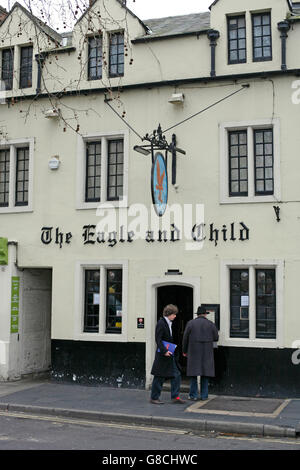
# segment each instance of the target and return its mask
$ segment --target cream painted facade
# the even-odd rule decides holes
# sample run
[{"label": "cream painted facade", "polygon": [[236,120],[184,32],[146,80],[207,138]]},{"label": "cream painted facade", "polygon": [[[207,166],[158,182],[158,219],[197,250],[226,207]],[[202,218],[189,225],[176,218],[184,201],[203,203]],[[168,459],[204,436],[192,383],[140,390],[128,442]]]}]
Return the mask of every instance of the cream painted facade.
[{"label": "cream painted facade", "polygon": [[[299,367],[291,363],[292,344],[300,338],[298,279],[300,275],[300,176],[298,119],[299,111],[298,97],[300,62],[298,47],[300,27],[297,17],[291,20],[286,43],[287,71],[282,71],[281,38],[276,24],[290,17],[292,4],[284,0],[219,0],[210,7],[210,27],[194,34],[185,34],[142,40],[146,35],[146,26],[117,1],[109,1],[109,15],[103,35],[103,46],[108,52],[108,31],[124,30],[129,55],[125,56],[124,77],[108,78],[108,68],[103,66],[103,79],[87,80],[88,47],[81,47],[83,38],[89,31],[89,11],[75,25],[71,45],[62,47],[59,53],[48,54],[43,67],[40,94],[36,94],[38,75],[38,64],[34,57],[52,48],[54,44],[17,4],[0,27],[0,35],[6,35],[1,50],[14,46],[15,71],[13,89],[4,92],[6,101],[0,106],[2,139],[0,149],[10,149],[11,161],[10,197],[8,206],[0,208],[0,235],[18,243],[10,246],[9,266],[0,268],[1,313],[0,318],[0,378],[4,380],[47,368],[44,362],[15,366],[24,362],[22,335],[26,329],[24,306],[21,301],[19,340],[10,330],[10,285],[12,269],[21,278],[21,299],[24,295],[22,281],[31,270],[42,270],[48,280],[42,305],[33,302],[32,311],[44,312],[52,326],[35,326],[42,336],[47,330],[52,341],[52,367],[58,371],[55,377],[66,378],[58,356],[62,350],[71,380],[84,376],[84,364],[76,369],[74,351],[78,345],[104,352],[109,358],[111,345],[117,345],[125,356],[128,345],[139,345],[140,349],[128,352],[145,372],[138,385],[149,387],[152,377],[150,373],[155,347],[154,332],[158,314],[158,288],[164,286],[184,286],[192,289],[193,313],[201,303],[220,305],[220,327],[219,354],[227,358],[234,377],[237,373],[228,358],[240,353],[241,349],[261,357],[258,362],[277,360],[280,351],[280,369],[288,368],[299,384]],[[142,239],[117,243],[112,247],[105,243],[84,244],[83,227],[99,223],[96,209],[99,203],[85,201],[85,184],[86,146],[88,142],[101,141],[103,155],[110,139],[121,138],[124,146],[123,207],[112,201],[117,216],[134,217],[130,210],[134,204],[141,204],[150,211],[152,202],[150,189],[151,157],[144,157],[132,149],[141,142],[135,133],[112,111],[104,100],[108,88],[115,98],[120,87],[120,107],[114,99],[110,104],[121,114],[126,111],[125,120],[142,136],[161,125],[166,129],[219,101],[217,105],[165,134],[168,142],[176,132],[178,146],[186,151],[186,155],[177,154],[177,185],[171,185],[171,155],[168,159],[169,183],[169,206],[203,205],[206,238],[201,249],[186,250],[186,240],[149,243]],[[119,334],[106,332],[104,282],[100,286],[100,315],[98,332],[83,332],[85,302],[84,277],[85,269],[99,269],[102,280],[107,269],[122,269],[122,330]],[[276,278],[276,332],[273,338],[256,338],[255,273],[257,268],[274,270]],[[230,333],[230,269],[249,269],[249,337],[232,337]],[[273,129],[274,194],[255,195],[254,153],[253,131]],[[229,196],[229,171],[228,138],[230,132],[246,131],[248,138],[248,196]],[[253,62],[251,14],[271,11],[272,37],[272,60]],[[246,29],[247,59],[245,63],[228,64],[227,15],[245,15]],[[23,145],[29,148],[28,205],[16,206],[13,195],[15,154]],[[20,46],[33,43],[32,87],[19,89],[19,68]],[[210,28],[220,33],[215,50],[215,76],[211,75],[211,46],[206,33]],[[107,202],[105,189],[107,161],[102,157],[102,203]],[[63,118],[45,118],[45,111],[53,106],[60,108]],[[43,227],[52,227],[52,242],[46,245],[41,239]],[[116,371],[126,385],[127,368],[134,374],[130,362]],[[183,93],[183,104],[169,103],[172,93]],[[58,156],[60,164],[57,170],[49,169],[49,159]],[[97,0],[90,11],[103,11],[103,0]],[[219,230],[217,243],[209,240],[211,230]],[[248,227],[248,239],[240,240],[240,229]],[[21,36],[17,36],[20,19],[27,24]],[[246,84],[250,86],[230,98],[220,101]],[[56,230],[63,234],[62,246],[55,242]],[[47,92],[62,92],[61,98],[48,98]],[[138,317],[144,318],[146,328],[137,328]],[[176,268],[181,274],[173,277],[165,273]],[[273,205],[280,208],[280,219],[278,223]],[[268,380],[278,385],[280,374]],[[89,377],[97,375],[88,364]],[[94,355],[95,361],[101,362],[101,352]],[[235,240],[229,240],[233,223]],[[192,218],[190,228],[201,221]],[[74,132],[66,123],[75,128],[79,124],[79,132]],[[41,352],[43,339],[35,349]],[[82,50],[82,59],[78,61],[78,52]],[[281,387],[289,389],[289,380]]]}]

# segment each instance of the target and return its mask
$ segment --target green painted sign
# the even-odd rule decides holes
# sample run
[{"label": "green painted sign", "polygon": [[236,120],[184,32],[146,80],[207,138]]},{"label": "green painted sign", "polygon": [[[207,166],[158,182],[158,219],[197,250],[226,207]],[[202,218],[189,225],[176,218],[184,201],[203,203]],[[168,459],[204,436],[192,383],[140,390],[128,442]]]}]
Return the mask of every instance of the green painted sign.
[{"label": "green painted sign", "polygon": [[11,287],[11,333],[18,333],[19,329],[19,304],[20,282],[20,278],[17,276],[12,276]]},{"label": "green painted sign", "polygon": [[7,265],[8,263],[8,239],[6,238],[0,237],[0,265]]}]

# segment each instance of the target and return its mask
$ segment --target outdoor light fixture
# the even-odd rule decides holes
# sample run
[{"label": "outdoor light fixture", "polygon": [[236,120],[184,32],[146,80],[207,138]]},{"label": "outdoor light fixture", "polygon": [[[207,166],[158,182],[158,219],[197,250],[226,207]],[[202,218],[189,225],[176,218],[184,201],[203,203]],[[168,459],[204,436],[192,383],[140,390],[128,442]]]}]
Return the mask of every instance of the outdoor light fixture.
[{"label": "outdoor light fixture", "polygon": [[135,147],[134,145],[134,150],[141,154],[145,156],[147,156],[152,152],[146,148],[145,147],[136,145]]},{"label": "outdoor light fixture", "polygon": [[184,94],[182,93],[173,93],[171,97],[168,101],[173,104],[182,104],[184,101]]}]

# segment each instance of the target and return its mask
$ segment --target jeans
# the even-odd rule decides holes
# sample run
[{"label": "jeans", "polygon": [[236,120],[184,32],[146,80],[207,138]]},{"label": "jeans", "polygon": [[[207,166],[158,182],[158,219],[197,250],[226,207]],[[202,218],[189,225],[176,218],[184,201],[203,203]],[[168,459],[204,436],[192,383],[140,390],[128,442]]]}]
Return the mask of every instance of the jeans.
[{"label": "jeans", "polygon": [[[181,378],[181,374],[177,366],[174,357],[173,359],[173,370],[174,376],[171,380],[171,399],[177,398],[178,397],[180,392]],[[151,396],[151,400],[155,400],[159,399],[165,379],[165,377],[154,376],[153,383],[152,381]]]},{"label": "jeans", "polygon": [[[200,391],[200,397],[203,401],[204,400],[208,398],[208,386],[209,378],[205,376],[201,376]],[[191,377],[190,382],[190,387],[189,396],[192,398],[197,398],[199,397],[198,393],[198,389],[197,376],[193,377]]]}]

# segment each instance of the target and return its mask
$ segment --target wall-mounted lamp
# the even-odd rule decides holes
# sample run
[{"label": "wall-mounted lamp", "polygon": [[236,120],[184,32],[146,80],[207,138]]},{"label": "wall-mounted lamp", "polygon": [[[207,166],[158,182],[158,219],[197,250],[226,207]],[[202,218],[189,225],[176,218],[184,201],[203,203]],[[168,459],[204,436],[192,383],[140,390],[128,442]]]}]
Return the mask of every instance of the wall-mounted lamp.
[{"label": "wall-mounted lamp", "polygon": [[44,112],[44,116],[49,119],[50,118],[58,118],[60,114],[60,110],[59,109],[54,107],[49,109]]},{"label": "wall-mounted lamp", "polygon": [[168,101],[169,103],[176,104],[182,104],[184,101],[184,94],[182,93],[173,93],[171,97]]},{"label": "wall-mounted lamp", "polygon": [[134,150],[141,154],[145,156],[149,156],[147,155],[152,154],[150,153],[152,152],[143,146],[136,146],[138,145],[134,146]]}]

